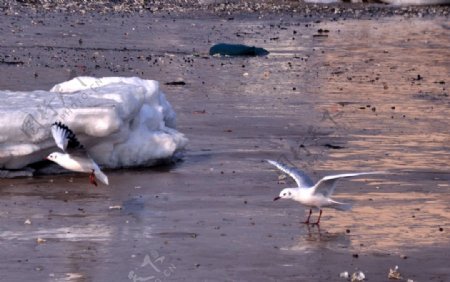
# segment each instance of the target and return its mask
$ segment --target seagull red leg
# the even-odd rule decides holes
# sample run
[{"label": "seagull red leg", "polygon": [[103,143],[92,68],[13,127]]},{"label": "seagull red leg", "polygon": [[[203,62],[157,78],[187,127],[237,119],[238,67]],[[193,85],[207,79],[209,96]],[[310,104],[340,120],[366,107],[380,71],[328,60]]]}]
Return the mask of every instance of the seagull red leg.
[{"label": "seagull red leg", "polygon": [[314,224],[317,225],[321,224],[320,223],[321,215],[322,215],[322,211],[320,208],[319,216],[317,220]]},{"label": "seagull red leg", "polygon": [[98,185],[95,179],[95,176],[94,171],[93,169],[89,177],[90,183],[96,186]]},{"label": "seagull red leg", "polygon": [[306,221],[302,223],[306,224],[309,224],[310,222],[310,218],[312,213],[312,209],[310,209],[308,217]]}]

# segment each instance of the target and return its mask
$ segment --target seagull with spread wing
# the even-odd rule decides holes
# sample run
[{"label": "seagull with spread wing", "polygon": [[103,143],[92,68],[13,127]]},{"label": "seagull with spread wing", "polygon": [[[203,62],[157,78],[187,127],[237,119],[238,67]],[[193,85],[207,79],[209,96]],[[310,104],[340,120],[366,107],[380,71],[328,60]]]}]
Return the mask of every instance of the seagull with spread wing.
[{"label": "seagull with spread wing", "polygon": [[313,182],[310,177],[300,170],[294,167],[289,167],[276,161],[268,160],[266,161],[273,165],[283,172],[292,177],[296,182],[298,187],[294,188],[286,188],[281,191],[278,197],[274,198],[274,201],[281,199],[292,199],[310,208],[308,219],[304,223],[309,225],[312,212],[312,208],[318,208],[320,212],[317,220],[314,224],[319,224],[322,213],[322,207],[333,208],[339,210],[346,211],[351,209],[351,204],[343,203],[331,199],[331,195],[333,194],[337,181],[342,178],[353,177],[363,175],[380,174],[387,173],[381,171],[353,173],[333,175],[325,176],[316,183]]},{"label": "seagull with spread wing", "polygon": [[97,183],[94,178],[97,178],[106,185],[109,185],[108,177],[101,171],[99,167],[89,155],[82,144],[80,144],[75,135],[68,127],[60,122],[54,122],[51,127],[51,131],[54,139],[57,146],[64,151],[64,153],[58,152],[53,152],[46,158],[69,170],[80,172],[86,172],[90,173],[89,179],[91,184],[97,186]]}]

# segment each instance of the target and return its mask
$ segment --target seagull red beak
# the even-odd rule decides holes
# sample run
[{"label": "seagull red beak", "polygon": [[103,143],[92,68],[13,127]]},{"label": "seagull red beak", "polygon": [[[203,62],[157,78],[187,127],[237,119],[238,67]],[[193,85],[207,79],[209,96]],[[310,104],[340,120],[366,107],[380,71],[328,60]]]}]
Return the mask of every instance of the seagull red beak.
[{"label": "seagull red beak", "polygon": [[278,196],[274,198],[273,201],[279,200],[281,197]]}]

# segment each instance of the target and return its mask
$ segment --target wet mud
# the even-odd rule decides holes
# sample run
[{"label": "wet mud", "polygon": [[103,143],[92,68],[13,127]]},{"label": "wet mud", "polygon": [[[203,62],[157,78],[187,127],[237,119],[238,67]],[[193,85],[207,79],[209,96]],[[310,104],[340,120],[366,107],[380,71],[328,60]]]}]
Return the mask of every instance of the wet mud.
[{"label": "wet mud", "polygon": [[[0,18],[3,35],[0,39],[0,89],[21,90],[48,89],[55,84],[79,75],[108,76],[135,76],[158,80],[178,115],[178,129],[191,139],[182,161],[163,168],[147,168],[107,171],[111,186],[90,187],[86,175],[71,174],[0,180],[0,281],[145,281],[254,281],[340,281],[339,273],[361,270],[369,281],[386,281],[389,270],[397,265],[403,277],[419,281],[450,281],[449,255],[450,229],[450,176],[448,169],[450,158],[450,101],[448,88],[450,69],[450,30],[447,17],[386,17],[377,19],[319,20],[293,16],[241,17],[166,17],[145,13],[121,15],[96,13],[80,15],[30,12],[24,15],[8,15]],[[336,199],[355,204],[352,212],[324,211],[320,227],[301,224],[308,212],[293,201],[272,201],[282,188],[295,184],[289,179],[279,180],[279,173],[263,159],[274,159],[293,164],[306,171],[316,180],[330,173],[372,170],[389,170],[393,174],[340,181],[336,191]],[[217,57],[208,55],[209,48],[220,41],[266,48],[271,53],[264,57]]]}]

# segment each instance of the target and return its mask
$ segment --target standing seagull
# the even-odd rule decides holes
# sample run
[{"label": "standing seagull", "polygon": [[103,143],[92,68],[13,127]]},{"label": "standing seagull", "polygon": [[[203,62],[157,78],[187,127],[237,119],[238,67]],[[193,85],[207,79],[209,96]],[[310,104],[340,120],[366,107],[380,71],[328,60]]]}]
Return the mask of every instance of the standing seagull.
[{"label": "standing seagull", "polygon": [[382,174],[386,172],[379,172],[381,171],[342,174],[326,176],[314,184],[310,177],[304,173],[304,172],[293,167],[289,167],[275,161],[266,160],[271,164],[290,176],[296,181],[298,187],[294,188],[286,188],[282,190],[278,197],[274,198],[274,201],[282,198],[285,199],[292,199],[310,208],[308,219],[303,223],[308,224],[312,213],[312,208],[314,207],[319,209],[319,216],[317,220],[314,224],[319,225],[322,212],[322,207],[327,207],[339,210],[346,211],[351,209],[351,205],[349,204],[338,202],[331,199],[331,196],[335,189],[337,180],[341,178],[351,177],[363,175],[376,174]]},{"label": "standing seagull", "polygon": [[66,153],[55,152],[51,153],[46,159],[52,161],[69,170],[81,172],[89,172],[90,174],[89,179],[91,184],[97,186],[95,179],[96,176],[103,184],[109,185],[108,178],[100,169],[99,167],[89,155],[83,146],[80,144],[75,135],[68,127],[60,122],[54,122],[51,127],[51,131],[56,144],[61,149]]}]

